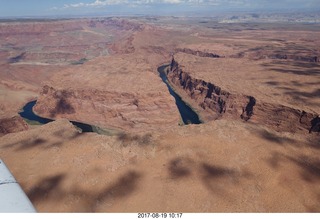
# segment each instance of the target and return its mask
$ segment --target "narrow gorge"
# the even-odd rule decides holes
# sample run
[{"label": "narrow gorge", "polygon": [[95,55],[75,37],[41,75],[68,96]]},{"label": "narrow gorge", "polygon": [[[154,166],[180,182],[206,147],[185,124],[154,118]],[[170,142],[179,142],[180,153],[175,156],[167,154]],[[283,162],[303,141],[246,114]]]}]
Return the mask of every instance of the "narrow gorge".
[{"label": "narrow gorge", "polygon": [[283,105],[279,105],[261,101],[253,96],[236,93],[231,93],[223,89],[214,83],[205,81],[201,79],[193,78],[191,74],[185,71],[183,67],[172,57],[169,70],[167,72],[167,77],[171,84],[178,93],[191,99],[202,110],[201,114],[205,121],[223,118],[233,120],[242,120],[248,122],[264,125],[274,130],[281,132],[301,133],[320,132],[320,121],[319,116],[315,113],[308,112]]},{"label": "narrow gorge", "polygon": [[202,122],[199,117],[197,113],[186,103],[182,100],[182,99],[172,88],[168,81],[167,76],[165,72],[168,67],[168,65],[163,65],[158,68],[158,72],[162,80],[167,86],[169,93],[174,97],[175,101],[177,107],[181,117],[182,123],[186,125],[189,124],[201,124]]}]

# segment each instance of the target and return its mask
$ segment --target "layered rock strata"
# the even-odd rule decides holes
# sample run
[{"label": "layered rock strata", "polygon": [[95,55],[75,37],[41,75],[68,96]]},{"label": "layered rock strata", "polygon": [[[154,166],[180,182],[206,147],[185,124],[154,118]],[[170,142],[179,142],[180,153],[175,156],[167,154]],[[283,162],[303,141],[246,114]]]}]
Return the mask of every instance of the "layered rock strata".
[{"label": "layered rock strata", "polygon": [[11,133],[18,132],[26,130],[28,130],[28,126],[26,122],[19,116],[13,116],[15,117],[0,119],[0,136],[6,134]]},{"label": "layered rock strata", "polygon": [[167,75],[171,84],[179,90],[183,90],[199,107],[213,116],[204,116],[207,118],[211,118],[216,119],[221,118],[225,118],[248,121],[255,123],[262,124],[277,131],[290,132],[294,133],[297,132],[318,131],[316,118],[319,118],[316,114],[293,108],[282,105],[261,101],[253,96],[243,95],[245,94],[230,93],[229,91],[225,90],[213,83],[205,81],[201,79],[193,78],[190,73],[184,71],[177,61],[173,58],[170,65],[170,69],[167,71]]},{"label": "layered rock strata", "polygon": [[43,88],[34,109],[35,112],[41,116],[54,119],[61,118],[66,118],[73,121],[77,121],[102,127],[136,131],[159,129],[178,125],[179,121],[179,114],[173,98],[168,92],[166,86],[162,83],[160,78],[150,70],[147,64],[141,59],[128,55],[112,56],[114,57],[99,58],[88,62],[81,66],[75,66],[58,74],[48,83]]},{"label": "layered rock strata", "polygon": [[176,51],[174,52],[182,52],[188,54],[195,55],[201,57],[217,58],[221,58],[224,57],[217,54],[209,52],[200,51],[198,50],[194,50],[187,48],[178,48],[174,50]]}]

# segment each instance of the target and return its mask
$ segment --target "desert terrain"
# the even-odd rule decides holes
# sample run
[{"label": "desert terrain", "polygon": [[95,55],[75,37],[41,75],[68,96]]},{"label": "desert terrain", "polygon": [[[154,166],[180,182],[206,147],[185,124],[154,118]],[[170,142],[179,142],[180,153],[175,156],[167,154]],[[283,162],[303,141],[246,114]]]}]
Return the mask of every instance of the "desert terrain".
[{"label": "desert terrain", "polygon": [[[38,211],[43,212],[320,212],[320,25],[316,22],[311,24],[276,22],[223,22],[208,18],[168,17],[133,17],[119,18],[104,18],[0,21],[0,157],[6,164]],[[202,124],[184,124],[175,99],[161,79],[158,68],[165,65],[164,72],[170,86],[199,117]],[[41,125],[21,117],[19,113],[26,103],[37,100],[33,110],[36,115],[56,121]],[[99,127],[100,132],[83,132],[69,122],[76,121]]]}]

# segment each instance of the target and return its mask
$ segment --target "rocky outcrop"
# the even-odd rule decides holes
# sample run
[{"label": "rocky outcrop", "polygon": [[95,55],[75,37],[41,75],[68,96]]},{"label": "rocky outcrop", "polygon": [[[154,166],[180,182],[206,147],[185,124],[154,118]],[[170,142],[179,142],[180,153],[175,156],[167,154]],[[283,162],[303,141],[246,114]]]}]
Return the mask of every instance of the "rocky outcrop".
[{"label": "rocky outcrop", "polygon": [[180,52],[188,54],[195,55],[201,57],[217,58],[221,58],[224,57],[217,54],[208,52],[198,51],[200,50],[194,50],[187,48],[178,48],[174,50],[176,51],[174,52]]},{"label": "rocky outcrop", "polygon": [[311,128],[309,129],[309,133],[314,132],[320,132],[320,118],[319,116],[317,117],[312,119],[311,122]]},{"label": "rocky outcrop", "polygon": [[24,52],[16,56],[9,58],[8,63],[14,63],[18,62],[24,58],[26,54],[26,52]]},{"label": "rocky outcrop", "polygon": [[43,117],[52,119],[65,118],[69,120],[83,122],[103,127],[138,131],[148,129],[153,129],[171,124],[178,124],[177,118],[173,112],[174,108],[167,104],[167,97],[161,93],[157,93],[139,94],[135,93],[121,92],[93,89],[57,89],[47,85],[44,86],[35,106],[33,107],[34,112]]},{"label": "rocky outcrop", "polygon": [[28,130],[28,126],[26,122],[19,116],[13,116],[15,117],[0,119],[0,136],[5,134],[18,132],[26,130]]},{"label": "rocky outcrop", "polygon": [[215,116],[211,118],[217,119],[222,117],[232,119],[237,119],[265,125],[277,131],[294,132],[319,131],[319,120],[316,114],[303,111],[285,106],[268,103],[257,100],[255,97],[242,94],[231,93],[212,83],[199,79],[194,78],[187,72],[185,72],[173,58],[171,62],[167,77],[168,77],[172,85],[179,90],[182,90],[204,110],[208,111]]}]

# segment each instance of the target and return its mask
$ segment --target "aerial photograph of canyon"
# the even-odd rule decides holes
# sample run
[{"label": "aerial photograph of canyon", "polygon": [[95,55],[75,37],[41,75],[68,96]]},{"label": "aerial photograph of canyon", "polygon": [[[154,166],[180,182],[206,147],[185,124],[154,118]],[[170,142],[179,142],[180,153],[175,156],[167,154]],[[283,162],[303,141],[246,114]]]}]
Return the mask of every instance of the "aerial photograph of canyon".
[{"label": "aerial photograph of canyon", "polygon": [[[42,1],[38,0],[0,0],[0,162],[10,172],[36,212],[86,212],[117,213],[136,212],[215,213],[295,213],[320,212],[320,0],[79,0]],[[0,203],[13,198],[6,186],[12,182],[3,180],[0,167],[0,192],[6,192],[9,196],[0,195]],[[0,212],[19,211],[19,204],[10,208],[0,207]],[[181,218],[180,214],[172,214],[169,218]]]}]

